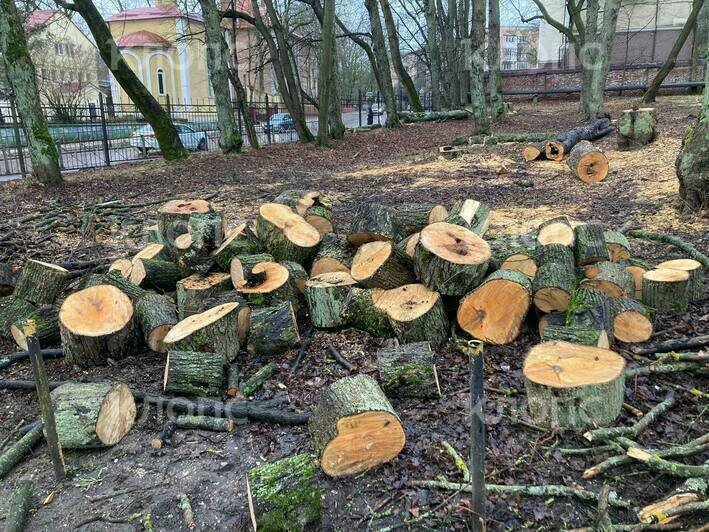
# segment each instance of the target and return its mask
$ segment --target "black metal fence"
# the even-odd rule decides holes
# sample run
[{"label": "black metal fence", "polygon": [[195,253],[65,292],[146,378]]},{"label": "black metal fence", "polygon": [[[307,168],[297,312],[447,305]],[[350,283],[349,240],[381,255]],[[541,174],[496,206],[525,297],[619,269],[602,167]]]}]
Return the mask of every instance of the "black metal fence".
[{"label": "black metal fence", "polygon": [[[49,124],[50,133],[59,151],[61,168],[66,171],[108,166],[160,156],[158,146],[152,130],[134,105],[110,103],[101,98],[98,105],[66,105],[60,109],[50,106],[42,107]],[[215,105],[168,100],[163,104],[173,119],[184,145],[191,151],[219,150],[219,132]],[[32,171],[25,133],[14,103],[11,101],[0,105],[0,176],[10,179],[24,176]],[[297,141],[298,137],[284,104],[267,101],[251,102],[248,112],[255,124],[260,145]],[[370,107],[373,112],[369,117],[373,122],[382,124],[385,119],[384,107],[377,94],[367,93],[354,100],[341,101],[341,112],[346,128],[367,125]],[[313,104],[305,104],[306,122],[314,135],[318,132],[317,110]],[[241,111],[235,102],[234,112],[246,146],[249,144]],[[400,105],[406,108],[406,102],[400,97]]]}]

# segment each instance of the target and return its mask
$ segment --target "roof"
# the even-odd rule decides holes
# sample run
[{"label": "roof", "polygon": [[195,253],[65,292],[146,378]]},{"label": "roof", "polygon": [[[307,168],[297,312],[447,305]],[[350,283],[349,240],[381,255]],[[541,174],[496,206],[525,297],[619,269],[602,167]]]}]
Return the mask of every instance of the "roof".
[{"label": "roof", "polygon": [[203,23],[203,17],[195,13],[181,13],[176,5],[172,4],[168,6],[146,7],[126,10],[115,14],[106,19],[107,22],[125,22],[135,20],[141,20],[167,18],[183,17]]},{"label": "roof", "polygon": [[34,29],[38,27],[46,25],[53,16],[59,12],[56,10],[36,10],[29,13],[24,23],[25,29],[29,30]]},{"label": "roof", "polygon": [[144,30],[134,32],[120,37],[116,42],[117,46],[122,48],[125,47],[152,46],[163,47],[170,47],[171,43],[164,38],[152,32]]}]

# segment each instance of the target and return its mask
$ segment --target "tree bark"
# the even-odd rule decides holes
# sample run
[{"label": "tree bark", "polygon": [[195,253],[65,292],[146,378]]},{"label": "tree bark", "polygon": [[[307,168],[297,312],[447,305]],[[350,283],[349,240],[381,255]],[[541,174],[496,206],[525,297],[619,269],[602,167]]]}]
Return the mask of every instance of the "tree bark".
[{"label": "tree bark", "polygon": [[372,38],[372,42],[377,68],[379,74],[378,78],[381,91],[385,101],[387,114],[386,127],[396,127],[400,125],[400,121],[397,109],[396,102],[391,75],[391,68],[386,46],[383,29],[381,23],[378,4],[378,0],[365,0],[365,5],[367,9],[369,16]]},{"label": "tree bark", "polygon": [[431,101],[433,110],[438,112],[441,108],[441,91],[440,87],[441,67],[441,63],[437,22],[437,11],[436,0],[426,0],[425,11],[427,45],[428,55],[430,66],[431,92]]},{"label": "tree bark", "polygon": [[321,48],[318,85],[319,89],[319,102],[318,131],[317,142],[318,146],[325,147],[329,146],[329,122],[331,99],[332,77],[335,64],[335,36],[334,32],[335,0],[323,0],[323,15],[321,37]]},{"label": "tree bark", "polygon": [[484,71],[485,11],[485,0],[472,0],[473,17],[470,38],[470,51],[471,55],[470,72],[470,88],[476,134],[490,134],[490,127],[485,94]]},{"label": "tree bark", "polygon": [[500,9],[499,0],[489,0],[488,29],[488,67],[489,77],[491,114],[495,119],[501,117],[505,112],[505,106],[502,94],[502,81],[500,69]]},{"label": "tree bark", "polygon": [[17,106],[18,112],[23,124],[28,146],[29,154],[32,164],[32,179],[40,184],[49,186],[60,185],[63,181],[59,166],[59,155],[55,144],[49,132],[42,110],[36,80],[36,72],[29,53],[21,17],[13,0],[0,0],[0,53]]}]

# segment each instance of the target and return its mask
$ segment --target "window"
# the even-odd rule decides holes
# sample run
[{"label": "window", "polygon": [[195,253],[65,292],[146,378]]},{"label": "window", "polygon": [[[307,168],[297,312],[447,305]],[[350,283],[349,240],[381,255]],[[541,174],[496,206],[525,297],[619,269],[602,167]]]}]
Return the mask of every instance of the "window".
[{"label": "window", "polygon": [[158,93],[160,95],[165,95],[165,87],[164,72],[161,68],[157,70]]},{"label": "window", "polygon": [[58,55],[64,55],[64,44],[62,43],[55,43],[54,47],[55,49],[55,53]]}]

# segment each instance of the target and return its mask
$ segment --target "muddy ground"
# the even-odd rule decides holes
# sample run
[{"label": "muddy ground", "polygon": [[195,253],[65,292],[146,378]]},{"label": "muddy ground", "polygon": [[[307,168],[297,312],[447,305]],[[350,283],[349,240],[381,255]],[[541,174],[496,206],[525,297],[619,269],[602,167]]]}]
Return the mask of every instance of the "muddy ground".
[{"label": "muddy ground", "polygon": [[[600,142],[610,157],[611,173],[604,183],[589,186],[573,179],[566,165],[549,162],[523,163],[518,145],[473,147],[460,159],[445,162],[437,157],[437,147],[470,129],[470,123],[422,124],[349,136],[328,151],[297,144],[278,145],[232,158],[202,153],[183,163],[152,162],[68,175],[68,184],[54,192],[11,182],[0,186],[0,261],[19,266],[27,257],[58,261],[119,256],[146,243],[113,226],[102,232],[65,228],[36,231],[31,221],[9,230],[7,223],[33,213],[55,210],[78,211],[101,201],[120,200],[127,204],[216,193],[212,201],[233,222],[253,216],[258,206],[287,188],[313,188],[332,196],[338,228],[346,232],[353,209],[361,200],[393,204],[418,201],[450,203],[465,196],[486,202],[495,210],[489,236],[525,231],[554,214],[567,214],[582,221],[599,220],[614,228],[631,219],[641,227],[675,234],[691,241],[706,253],[709,248],[708,218],[680,214],[674,165],[684,131],[697,119],[699,98],[684,96],[659,99],[660,135],[655,143],[637,152],[617,153],[612,136]],[[195,431],[179,431],[172,447],[154,451],[148,443],[165,419],[152,408],[141,409],[134,430],[114,449],[66,454],[71,478],[59,487],[53,484],[46,446],[40,446],[0,484],[0,500],[5,501],[17,480],[33,479],[36,489],[29,529],[138,530],[149,513],[157,531],[186,529],[175,498],[180,491],[189,494],[201,530],[250,530],[244,478],[250,467],[312,448],[306,428],[249,423],[227,435]],[[317,477],[324,492],[322,530],[379,530],[383,529],[464,530],[468,504],[467,494],[412,488],[410,481],[445,476],[453,482],[463,479],[440,444],[446,440],[463,453],[467,442],[468,369],[464,356],[449,347],[439,350],[438,367],[443,396],[436,401],[392,401],[406,427],[407,441],[404,451],[392,462],[356,477],[339,480]],[[487,381],[487,480],[499,484],[561,484],[599,491],[605,482],[637,507],[659,499],[679,482],[675,479],[628,466],[591,481],[580,480],[583,470],[607,457],[602,452],[573,457],[559,452],[558,447],[587,447],[579,434],[544,432],[531,427],[525,409],[521,367],[525,351],[539,339],[532,321],[514,344],[487,348],[485,373]],[[262,400],[286,394],[292,411],[309,411],[327,384],[349,373],[326,354],[331,343],[361,371],[376,376],[376,349],[380,342],[352,329],[331,333],[317,332],[301,369],[293,376],[288,370],[296,352],[274,358],[281,370],[255,398]],[[673,409],[638,438],[641,445],[662,447],[685,442],[707,432],[707,401],[689,390],[708,390],[706,377],[677,374],[638,378],[627,390],[627,403],[646,412],[673,389],[679,398]],[[596,514],[595,505],[572,499],[490,495],[486,506],[491,530],[554,530],[591,525]],[[107,378],[147,391],[160,392],[164,355],[141,354],[105,367],[82,372],[59,360],[47,361],[50,379]],[[558,131],[582,122],[575,102],[520,102],[496,131]],[[658,315],[655,341],[708,333],[709,302],[705,299],[693,305],[686,316]],[[0,442],[20,423],[36,419],[38,408],[32,393],[0,392]],[[654,262],[682,256],[672,247],[635,240],[635,255]],[[28,363],[5,370],[1,378],[28,378],[32,374]],[[610,99],[609,110],[614,115],[633,104],[632,98]],[[131,211],[148,226],[155,209],[154,205]],[[615,523],[635,522],[633,511],[611,511]],[[243,372],[250,374],[268,361],[248,359]],[[624,410],[617,424],[631,424],[635,418]],[[10,343],[0,340],[0,356],[15,349]],[[627,346],[619,345],[620,352],[632,362]],[[690,463],[701,463],[707,456],[689,458]]]}]

